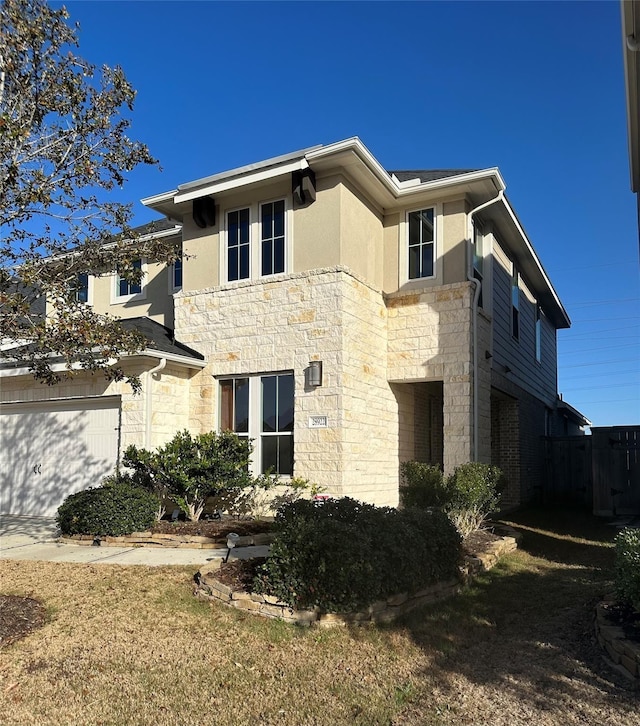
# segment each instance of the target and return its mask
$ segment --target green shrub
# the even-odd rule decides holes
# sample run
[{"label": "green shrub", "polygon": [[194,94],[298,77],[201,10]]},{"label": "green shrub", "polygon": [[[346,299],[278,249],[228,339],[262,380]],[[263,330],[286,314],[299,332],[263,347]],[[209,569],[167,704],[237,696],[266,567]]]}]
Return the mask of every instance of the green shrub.
[{"label": "green shrub", "polygon": [[132,469],[132,480],[161,497],[168,497],[174,500],[186,515],[193,521],[197,521],[202,513],[208,497],[218,494],[224,494],[227,500],[231,500],[253,481],[247,469],[252,448],[250,441],[231,432],[209,432],[192,437],[188,430],[176,434],[172,440],[154,452],[131,446],[125,451],[124,464]]},{"label": "green shrub", "polygon": [[458,466],[447,479],[446,486],[448,494],[446,509],[449,517],[463,537],[480,528],[487,515],[498,507],[503,477],[501,470],[497,467],[477,462],[473,462]]},{"label": "green shrub", "polygon": [[621,604],[632,607],[640,613],[640,529],[624,529],[617,536],[615,540],[615,586],[617,598]]},{"label": "green shrub", "polygon": [[318,504],[305,500],[300,500],[283,506],[276,516],[274,526],[275,532],[269,559],[261,568],[254,582],[255,591],[276,596],[293,607],[306,608],[318,607],[327,612],[353,611],[397,593],[415,591],[427,585],[456,576],[459,570],[461,552],[459,535],[444,513],[417,509],[400,510],[377,507],[348,498]]},{"label": "green shrub", "polygon": [[465,536],[479,528],[488,514],[498,507],[503,476],[499,468],[481,463],[468,463],[457,467],[451,475],[444,479],[439,467],[415,461],[407,461],[400,466],[404,484],[400,489],[401,504],[406,507],[417,507],[423,509],[431,507],[440,507],[444,509],[460,533]]},{"label": "green shrub", "polygon": [[400,489],[400,499],[402,507],[412,507],[425,508],[446,505],[448,496],[441,469],[437,466],[416,461],[406,461],[401,464],[402,485]]},{"label": "green shrub", "polygon": [[499,503],[502,474],[501,470],[497,467],[477,462],[470,462],[457,467],[452,474],[448,477],[446,486],[449,498],[446,507],[451,510],[459,510],[476,509],[486,514],[496,509]]},{"label": "green shrub", "polygon": [[62,533],[69,535],[78,534],[118,536],[148,529],[155,520],[160,501],[155,495],[139,487],[133,486],[125,479],[110,477],[102,486],[89,489],[70,495],[58,509],[57,522]]}]

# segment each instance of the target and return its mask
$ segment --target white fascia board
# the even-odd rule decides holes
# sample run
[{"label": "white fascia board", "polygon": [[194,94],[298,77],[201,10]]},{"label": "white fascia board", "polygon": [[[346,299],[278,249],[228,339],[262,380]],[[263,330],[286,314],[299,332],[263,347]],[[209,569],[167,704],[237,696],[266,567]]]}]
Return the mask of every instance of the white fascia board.
[{"label": "white fascia board", "polygon": [[396,198],[400,198],[420,194],[427,191],[444,189],[462,184],[466,184],[494,177],[498,190],[506,190],[506,185],[497,167],[490,168],[435,180],[407,186],[407,182],[401,182],[394,176],[389,174],[357,136],[352,138],[322,147],[317,150],[309,152],[306,157],[310,164],[318,160],[346,151],[351,151],[356,154],[388,191]]},{"label": "white fascia board", "polygon": [[488,179],[492,179],[496,182],[497,190],[505,190],[506,186],[497,166],[477,171],[446,177],[423,183],[407,188],[399,188],[397,194],[399,198],[417,194],[432,190],[438,190]]},{"label": "white fascia board", "polygon": [[175,189],[170,191],[158,194],[143,198],[140,200],[143,205],[150,207],[154,207],[154,205],[160,204],[168,202],[171,203],[179,190]]},{"label": "white fascia board", "polygon": [[314,160],[318,160],[347,151],[352,151],[359,157],[385,187],[394,195],[400,190],[389,174],[357,136],[348,139],[324,146],[316,150],[306,154],[307,161],[311,164]]},{"label": "white fascia board", "polygon": [[[32,372],[28,367],[23,366],[21,367],[12,367],[0,368],[0,377],[12,377],[23,376],[31,374]],[[70,366],[63,362],[59,363],[53,363],[49,365],[52,372],[62,372],[70,370],[75,371],[79,371],[86,370],[78,363],[74,363]],[[109,359],[106,363],[110,366],[118,362],[116,359]]]},{"label": "white fascia board", "polygon": [[205,360],[196,359],[191,357],[168,353],[152,349],[144,349],[144,350],[128,356],[123,356],[129,359],[133,358],[148,357],[156,359],[163,359],[181,365],[192,368],[202,368],[206,367],[207,363]]},{"label": "white fascia board", "polygon": [[503,197],[502,202],[512,221],[519,233],[526,247],[528,253],[535,264],[544,280],[545,284],[551,293],[555,302],[565,319],[569,327],[570,319],[551,282],[536,252],[528,238],[517,216],[507,199]]},{"label": "white fascia board", "polygon": [[[206,361],[150,349],[145,349],[138,353],[125,356],[120,360],[128,359],[141,358],[165,359],[176,364],[191,368],[204,368],[206,365]],[[0,378],[23,376],[31,374],[31,370],[25,366],[19,367],[0,367]],[[58,363],[53,363],[49,366],[53,372],[62,372],[68,370],[79,371],[86,370],[79,363],[74,363],[70,367],[65,363],[62,362]],[[110,366],[117,364],[117,359],[109,359],[106,364]]]},{"label": "white fascia board", "polygon": [[177,193],[173,199],[174,204],[190,201],[197,198],[205,196],[211,196],[240,187],[274,179],[292,172],[307,169],[309,165],[306,159],[302,158],[291,162],[267,169],[263,169],[232,178],[226,178],[194,190],[187,191],[183,193]]}]

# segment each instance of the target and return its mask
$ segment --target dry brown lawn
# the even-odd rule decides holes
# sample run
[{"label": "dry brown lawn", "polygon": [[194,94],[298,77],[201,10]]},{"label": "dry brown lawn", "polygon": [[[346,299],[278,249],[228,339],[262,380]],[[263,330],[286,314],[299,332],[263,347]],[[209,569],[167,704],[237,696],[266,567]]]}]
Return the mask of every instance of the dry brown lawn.
[{"label": "dry brown lawn", "polygon": [[0,721],[4,726],[95,725],[121,726],[310,725],[438,724],[639,726],[640,696],[603,659],[591,636],[593,604],[610,588],[613,531],[579,515],[567,518],[529,513],[512,522],[526,534],[523,547],[461,596],[413,614],[406,622],[386,628],[305,630],[243,614],[192,597],[193,568],[156,568],[0,561],[0,592],[35,598],[46,606],[47,624],[0,651]]}]

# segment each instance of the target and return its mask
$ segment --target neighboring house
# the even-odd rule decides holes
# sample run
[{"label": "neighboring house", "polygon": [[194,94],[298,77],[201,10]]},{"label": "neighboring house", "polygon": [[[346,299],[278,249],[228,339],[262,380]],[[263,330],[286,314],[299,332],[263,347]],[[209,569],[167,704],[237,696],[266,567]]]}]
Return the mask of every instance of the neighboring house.
[{"label": "neighboring house", "polygon": [[378,504],[397,505],[400,463],[410,458],[441,465],[446,472],[469,460],[492,462],[504,469],[509,483],[504,502],[511,507],[535,497],[543,474],[542,437],[581,430],[589,421],[557,397],[556,330],[569,327],[569,318],[506,196],[499,169],[386,171],[357,138],[282,156],[198,180],[142,201],[171,221],[153,234],[178,234],[182,228],[183,261],[170,269],[142,259],[143,285],[134,289],[115,275],[87,282],[87,301],[100,311],[115,313],[146,329],[150,347],[126,363],[142,379],[142,393],[135,397],[124,383],[109,383],[82,373],[69,382],[48,389],[17,368],[0,367],[5,445],[1,460],[5,510],[35,514],[52,513],[68,491],[96,483],[130,443],[154,448],[185,427],[195,432],[229,428],[254,440],[253,469],[309,478],[336,496],[347,495]]}]

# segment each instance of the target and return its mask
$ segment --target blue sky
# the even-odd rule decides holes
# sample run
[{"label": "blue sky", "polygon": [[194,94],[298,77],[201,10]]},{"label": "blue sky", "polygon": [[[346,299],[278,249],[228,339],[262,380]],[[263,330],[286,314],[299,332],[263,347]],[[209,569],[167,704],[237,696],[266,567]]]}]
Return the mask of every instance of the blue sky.
[{"label": "blue sky", "polygon": [[[619,4],[615,2],[158,2],[85,2],[66,2],[72,20],[80,22],[80,54],[95,64],[121,65],[138,93],[131,136],[146,142],[163,167],[132,172],[122,198],[135,201],[187,181],[291,151],[357,135],[386,168],[499,167],[507,185],[507,193],[573,322],[572,329],[559,332],[559,392],[597,425],[640,424],[640,291],[638,237],[634,197],[630,190]],[[135,222],[144,223],[153,216],[138,204]]]}]

